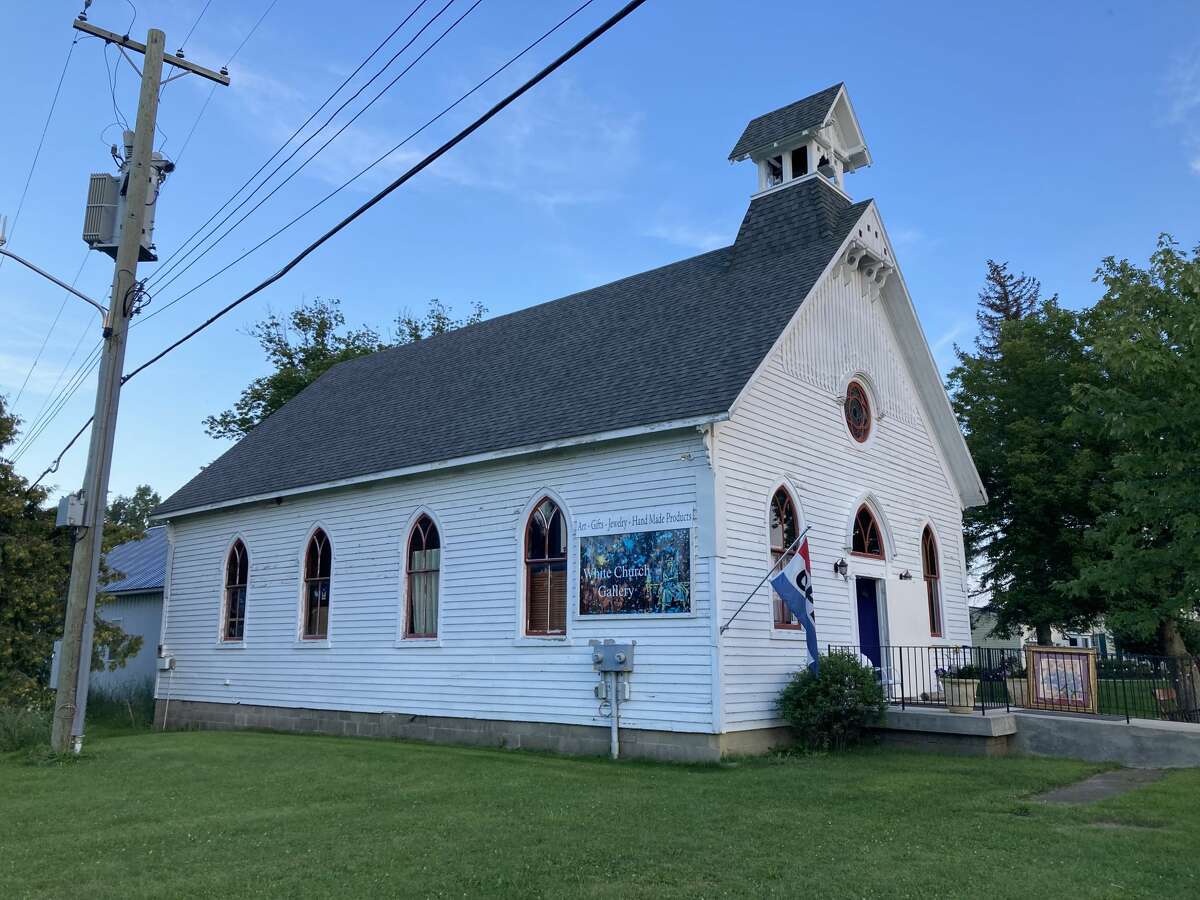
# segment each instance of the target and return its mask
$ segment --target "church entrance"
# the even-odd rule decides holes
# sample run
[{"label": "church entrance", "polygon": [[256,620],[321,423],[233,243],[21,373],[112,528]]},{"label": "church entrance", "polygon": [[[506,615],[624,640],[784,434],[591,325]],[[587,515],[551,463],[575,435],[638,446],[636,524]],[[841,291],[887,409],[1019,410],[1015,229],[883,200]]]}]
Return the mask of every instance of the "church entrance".
[{"label": "church entrance", "polygon": [[868,658],[877,669],[881,668],[881,635],[879,601],[879,579],[864,577],[856,577],[856,592],[858,625],[860,652]]}]

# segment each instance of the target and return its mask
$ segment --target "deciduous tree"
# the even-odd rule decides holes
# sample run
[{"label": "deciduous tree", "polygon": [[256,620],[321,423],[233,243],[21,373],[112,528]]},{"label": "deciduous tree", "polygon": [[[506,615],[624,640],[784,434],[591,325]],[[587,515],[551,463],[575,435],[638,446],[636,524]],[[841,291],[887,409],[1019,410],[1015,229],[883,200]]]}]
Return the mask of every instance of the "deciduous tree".
[{"label": "deciduous tree", "polygon": [[252,381],[232,408],[204,420],[208,435],[236,440],[248,434],[256,425],[285,404],[337,363],[446,332],[481,320],[486,311],[480,303],[473,304],[471,313],[463,320],[454,319],[448,308],[437,299],[431,300],[426,315],[418,317],[406,311],[397,316],[390,341],[386,340],[374,329],[366,325],[347,330],[339,299],[317,299],[295,309],[284,318],[273,313],[252,327],[249,333],[258,340],[272,369],[271,373]]},{"label": "deciduous tree", "polygon": [[1146,268],[1108,257],[1097,274],[1106,289],[1103,297],[1085,316],[1085,334],[1097,378],[1076,385],[1079,410],[1071,422],[1077,430],[1114,443],[1110,469],[1094,484],[1093,499],[1099,516],[1088,538],[1078,575],[1069,586],[1074,596],[1103,595],[1107,622],[1114,632],[1138,643],[1157,643],[1159,651],[1173,656],[1186,654],[1184,632],[1194,626],[1200,607],[1200,361],[1200,246],[1189,255],[1164,235]]},{"label": "deciduous tree", "polygon": [[[50,492],[41,486],[31,487],[3,454],[18,433],[19,419],[8,412],[4,398],[0,397],[0,584],[0,702],[45,703],[53,643],[61,636],[71,555],[71,535],[68,529],[55,528],[55,510],[43,508]],[[103,666],[100,650],[107,649],[110,669],[120,666],[141,647],[141,637],[131,637],[98,615],[96,619],[93,668]],[[127,532],[111,535],[106,529],[105,550]]]}]

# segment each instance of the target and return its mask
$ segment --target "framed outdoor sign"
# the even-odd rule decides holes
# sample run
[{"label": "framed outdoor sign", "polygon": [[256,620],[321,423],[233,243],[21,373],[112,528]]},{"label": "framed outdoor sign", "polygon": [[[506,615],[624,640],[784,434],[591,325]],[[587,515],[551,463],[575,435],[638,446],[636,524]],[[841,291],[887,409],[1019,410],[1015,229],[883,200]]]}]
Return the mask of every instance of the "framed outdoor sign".
[{"label": "framed outdoor sign", "polygon": [[694,512],[692,505],[657,507],[576,519],[580,550],[579,616],[689,614],[692,610],[692,590],[691,567]]},{"label": "framed outdoor sign", "polygon": [[1082,712],[1098,712],[1096,649],[1029,646],[1026,650],[1030,706],[1034,708]]}]

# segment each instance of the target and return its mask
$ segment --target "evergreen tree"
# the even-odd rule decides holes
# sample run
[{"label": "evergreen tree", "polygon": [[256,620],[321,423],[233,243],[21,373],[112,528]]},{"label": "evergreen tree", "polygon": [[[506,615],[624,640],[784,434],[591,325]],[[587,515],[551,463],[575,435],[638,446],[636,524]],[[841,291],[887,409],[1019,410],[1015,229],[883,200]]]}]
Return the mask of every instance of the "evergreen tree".
[{"label": "evergreen tree", "polygon": [[1094,485],[1093,499],[1099,517],[1087,540],[1078,575],[1068,586],[1074,596],[1103,595],[1107,606],[1106,623],[1129,643],[1157,645],[1159,651],[1176,657],[1186,653],[1185,635],[1195,631],[1200,609],[1200,454],[1196,448],[1200,429],[1200,246],[1189,256],[1163,235],[1147,269],[1108,257],[1097,272],[1107,291],[1085,318],[1085,332],[1097,378],[1076,386],[1079,410],[1071,423],[1081,432],[1114,443],[1111,467]]},{"label": "evergreen tree", "polygon": [[1102,442],[1084,442],[1066,422],[1072,410],[1072,387],[1090,378],[1076,315],[1059,307],[1053,298],[1028,306],[1030,284],[1035,295],[1037,281],[1022,275],[1024,287],[1006,294],[1012,319],[988,318],[1001,316],[998,286],[1007,276],[1002,266],[989,261],[986,313],[981,311],[980,322],[994,321],[995,329],[980,336],[975,353],[957,350],[958,364],[950,373],[948,386],[954,407],[989,498],[987,505],[969,509],[963,514],[967,557],[981,566],[981,592],[989,596],[999,633],[1013,633],[1025,625],[1036,629],[1039,643],[1049,643],[1051,627],[1085,628],[1102,612],[1098,597],[1085,591],[1066,594],[1059,583],[1076,575],[1076,556],[1093,518],[1089,487],[1106,462]]},{"label": "evergreen tree", "polygon": [[384,340],[378,332],[368,326],[347,330],[339,299],[318,299],[294,309],[285,319],[273,314],[252,327],[249,333],[258,340],[273,370],[270,374],[256,379],[245,388],[233,408],[204,419],[209,436],[239,439],[249,433],[256,425],[285,404],[337,363],[446,332],[480,321],[487,310],[480,304],[474,304],[470,315],[464,320],[456,320],[438,299],[431,300],[425,317],[417,317],[406,311],[395,318],[392,340]]},{"label": "evergreen tree", "polygon": [[1040,281],[1024,273],[1014,275],[1008,271],[1008,265],[988,258],[984,287],[979,291],[976,316],[980,331],[975,341],[978,352],[986,356],[995,357],[999,350],[1000,331],[1003,323],[1021,320],[1035,312],[1040,306]]}]

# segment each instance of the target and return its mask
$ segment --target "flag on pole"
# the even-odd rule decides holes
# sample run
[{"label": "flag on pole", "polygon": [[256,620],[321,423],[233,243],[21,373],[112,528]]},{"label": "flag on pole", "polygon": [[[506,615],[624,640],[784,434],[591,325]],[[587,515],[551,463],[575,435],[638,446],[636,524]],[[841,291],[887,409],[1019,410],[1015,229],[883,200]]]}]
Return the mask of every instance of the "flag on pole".
[{"label": "flag on pole", "polygon": [[819,650],[815,626],[810,557],[808,539],[804,536],[795,555],[771,580],[772,586],[804,629],[810,661],[809,667],[815,675],[819,671]]}]

